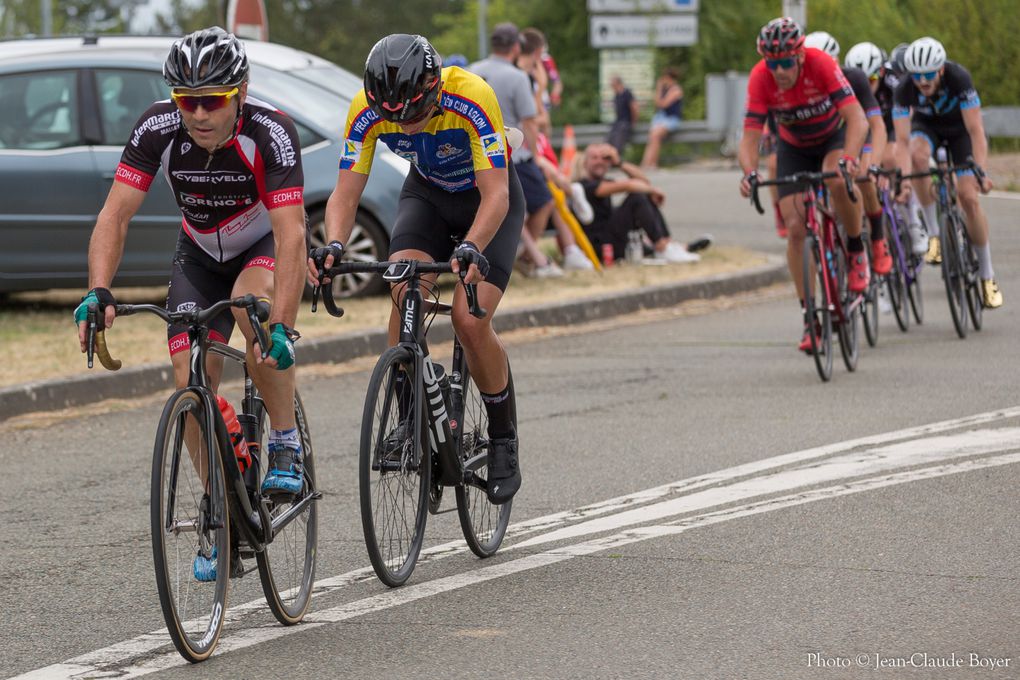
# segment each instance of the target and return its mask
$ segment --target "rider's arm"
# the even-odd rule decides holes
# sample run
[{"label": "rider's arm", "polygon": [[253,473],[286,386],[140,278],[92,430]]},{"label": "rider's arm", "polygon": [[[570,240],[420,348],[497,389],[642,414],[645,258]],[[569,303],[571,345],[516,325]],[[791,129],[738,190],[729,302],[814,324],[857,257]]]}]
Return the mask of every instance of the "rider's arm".
[{"label": "rider's arm", "polygon": [[140,207],[146,195],[146,192],[115,180],[99,215],[90,240],[88,253],[89,271],[89,288],[109,288],[118,268],[122,255],[129,223]]},{"label": "rider's arm", "polygon": [[762,131],[769,113],[767,79],[771,79],[771,75],[766,72],[763,60],[753,68],[748,81],[746,100],[747,100],[743,129],[743,133],[738,149],[738,161],[744,177],[757,170],[759,161],[759,145]]},{"label": "rider's arm", "polygon": [[884,121],[880,113],[867,116],[868,123],[871,133],[872,159],[872,163],[879,164],[883,155],[888,139]]},{"label": "rider's arm", "polygon": [[846,129],[844,149],[844,154],[858,159],[867,135],[868,123],[861,105],[855,100],[839,108],[839,114],[843,119],[846,125]]},{"label": "rider's arm", "polygon": [[304,209],[301,204],[283,206],[268,211],[273,231],[275,251],[274,284],[274,295],[269,324],[282,323],[288,327],[294,327],[304,283],[303,271],[306,254]]},{"label": "rider's arm", "polygon": [[984,132],[982,115],[980,106],[961,109],[961,113],[964,124],[970,136],[973,154],[975,163],[984,168],[987,160],[987,139]]},{"label": "rider's arm", "polygon": [[[324,219],[325,223],[325,244],[337,241],[346,246],[352,232],[360,199],[370,175],[350,170],[341,169],[338,174],[337,182],[326,204]],[[309,285],[318,286],[318,268],[310,256],[307,260]],[[328,255],[323,265],[327,268],[335,264],[332,255]]]},{"label": "rider's arm", "polygon": [[757,170],[759,162],[759,146],[762,133],[761,128],[755,128],[745,127],[743,133],[738,150],[738,163],[744,176],[748,175],[753,171]]},{"label": "rider's arm", "polygon": [[483,251],[494,236],[505,218],[509,208],[508,170],[504,168],[492,168],[486,170],[476,171],[476,183],[480,196],[480,203],[473,222],[464,240],[470,241],[478,247],[479,251]]},{"label": "rider's arm", "polygon": [[[89,266],[89,289],[104,288],[109,289],[122,257],[129,222],[143,202],[146,192],[115,180],[99,215],[90,240],[88,256]],[[106,327],[112,327],[116,313],[112,305],[105,308],[104,323]],[[79,339],[82,352],[86,349],[86,325],[83,321],[79,326]]]}]

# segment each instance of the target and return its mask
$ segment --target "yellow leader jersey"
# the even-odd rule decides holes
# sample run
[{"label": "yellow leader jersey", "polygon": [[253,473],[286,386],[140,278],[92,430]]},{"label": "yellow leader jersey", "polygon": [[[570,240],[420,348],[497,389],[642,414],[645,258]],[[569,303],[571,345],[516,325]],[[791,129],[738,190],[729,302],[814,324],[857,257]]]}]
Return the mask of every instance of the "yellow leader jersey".
[{"label": "yellow leader jersey", "polygon": [[475,173],[480,170],[507,167],[508,157],[502,116],[498,101],[492,89],[481,77],[458,67],[442,68],[442,85],[438,114],[432,117],[422,132],[411,135],[403,134],[398,124],[385,121],[368,104],[364,89],[360,90],[350,106],[345,129],[345,138],[339,167],[364,174],[370,172],[377,138],[383,141],[393,152],[409,161],[420,175],[433,184],[449,192],[458,192],[475,187]]}]

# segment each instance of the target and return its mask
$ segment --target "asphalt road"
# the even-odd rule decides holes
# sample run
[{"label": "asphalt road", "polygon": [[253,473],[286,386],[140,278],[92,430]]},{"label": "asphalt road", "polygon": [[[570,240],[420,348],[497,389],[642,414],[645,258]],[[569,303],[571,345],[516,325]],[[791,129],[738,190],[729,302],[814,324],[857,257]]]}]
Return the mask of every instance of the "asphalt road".
[{"label": "asphalt road", "polygon": [[[284,631],[262,607],[228,626],[216,656],[198,667],[183,666],[171,647],[154,647],[137,638],[163,627],[153,583],[148,525],[148,478],[151,443],[162,400],[28,429],[1,427],[0,528],[0,676],[12,676],[74,659],[84,677],[126,677],[152,670],[160,677],[729,678],[1020,678],[1017,501],[1020,453],[1016,307],[1020,304],[1020,219],[1015,201],[990,197],[984,201],[993,225],[993,253],[1007,306],[986,314],[986,329],[961,342],[952,329],[937,269],[925,271],[926,323],[902,335],[884,315],[878,348],[863,348],[858,372],[848,375],[837,357],[833,382],[821,384],[810,360],[794,351],[800,324],[792,292],[780,291],[703,314],[606,325],[552,338],[521,337],[511,345],[519,405],[525,485],[514,504],[512,534],[497,557],[482,562],[460,550],[421,563],[408,585],[393,592],[366,576],[356,488],[357,431],[369,365],[301,378],[323,487],[317,580],[351,574],[314,599],[308,623]],[[735,173],[669,174],[669,219],[680,237],[710,230],[719,241],[782,253],[769,219],[760,218],[736,197]],[[461,540],[454,513],[430,518],[427,546]],[[232,583],[232,606],[262,598],[255,574]],[[131,655],[109,646],[126,641],[143,653]]]}]

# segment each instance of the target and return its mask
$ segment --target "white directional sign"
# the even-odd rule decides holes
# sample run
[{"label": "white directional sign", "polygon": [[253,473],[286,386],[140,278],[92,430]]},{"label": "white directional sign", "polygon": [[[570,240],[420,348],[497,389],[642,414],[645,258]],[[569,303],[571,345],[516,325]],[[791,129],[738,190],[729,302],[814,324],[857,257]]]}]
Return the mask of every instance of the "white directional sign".
[{"label": "white directional sign", "polygon": [[689,46],[697,43],[697,15],[676,15],[652,17],[632,16],[590,16],[590,45],[595,48],[610,47],[653,46]]},{"label": "white directional sign", "polygon": [[594,13],[601,12],[697,12],[699,0],[587,0],[587,10]]}]

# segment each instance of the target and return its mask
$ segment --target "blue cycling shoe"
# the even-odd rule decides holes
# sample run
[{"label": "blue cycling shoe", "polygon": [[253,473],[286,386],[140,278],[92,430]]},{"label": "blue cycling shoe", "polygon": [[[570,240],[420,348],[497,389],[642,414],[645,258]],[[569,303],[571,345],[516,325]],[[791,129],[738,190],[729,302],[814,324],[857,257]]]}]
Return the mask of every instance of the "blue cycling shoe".
[{"label": "blue cycling shoe", "polygon": [[195,579],[200,582],[214,582],[217,578],[217,549],[214,545],[208,557],[200,551],[195,557],[193,565],[193,571]]},{"label": "blue cycling shoe", "polygon": [[261,487],[262,493],[267,495],[286,494],[299,494],[303,487],[303,471],[301,451],[281,444],[270,443],[268,447],[269,455],[269,469]]}]

